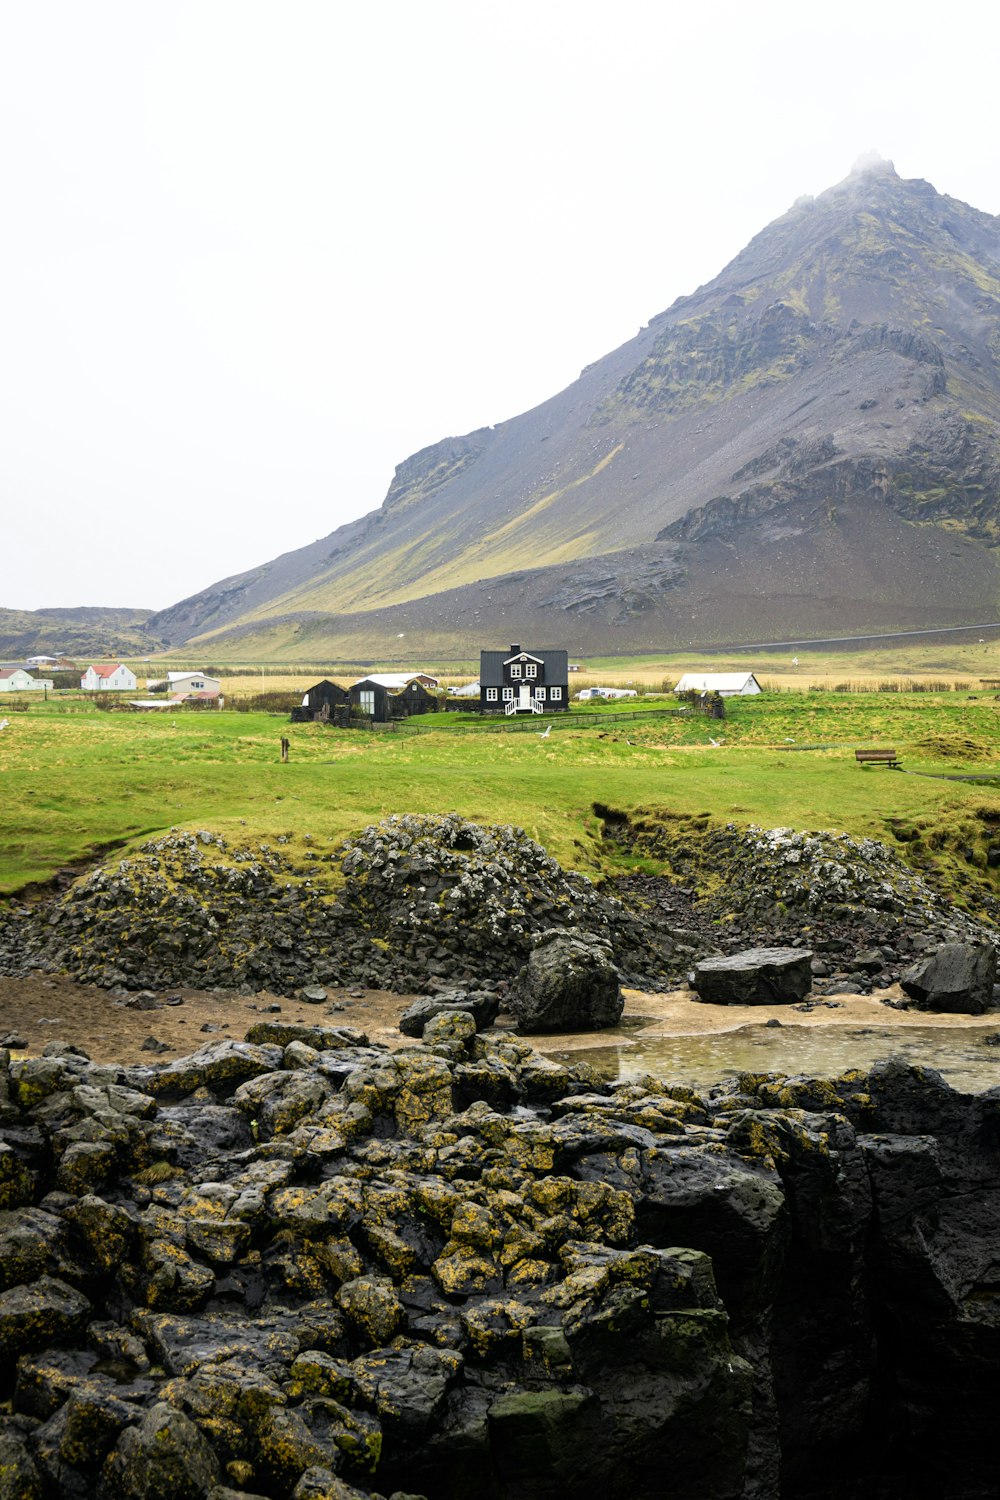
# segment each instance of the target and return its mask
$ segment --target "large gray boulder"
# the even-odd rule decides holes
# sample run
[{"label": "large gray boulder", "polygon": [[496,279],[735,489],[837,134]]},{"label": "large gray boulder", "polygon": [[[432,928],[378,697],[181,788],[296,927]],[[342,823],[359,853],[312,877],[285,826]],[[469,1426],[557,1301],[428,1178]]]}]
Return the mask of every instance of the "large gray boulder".
[{"label": "large gray boulder", "polygon": [[934,954],[918,962],[903,973],[900,982],[905,993],[916,1001],[918,1008],[936,1011],[980,1014],[993,1008],[993,991],[997,968],[996,953],[991,943],[945,943]]},{"label": "large gray boulder", "polygon": [[147,1410],[137,1424],[125,1430],[105,1466],[102,1494],[112,1500],[199,1500],[220,1478],[220,1465],[204,1435],[191,1419],[165,1402],[159,1402]]},{"label": "large gray boulder", "polygon": [[763,947],[741,951],[735,954],[705,959],[695,965],[694,986],[700,1000],[708,1003],[741,1005],[790,1003],[802,1000],[810,991],[812,983],[811,965],[813,954],[807,949]]},{"label": "large gray boulder", "polygon": [[542,937],[519,974],[511,991],[509,1002],[522,1032],[529,1033],[594,1030],[617,1025],[624,1008],[619,972],[614,963],[610,944],[592,934],[553,932]]}]

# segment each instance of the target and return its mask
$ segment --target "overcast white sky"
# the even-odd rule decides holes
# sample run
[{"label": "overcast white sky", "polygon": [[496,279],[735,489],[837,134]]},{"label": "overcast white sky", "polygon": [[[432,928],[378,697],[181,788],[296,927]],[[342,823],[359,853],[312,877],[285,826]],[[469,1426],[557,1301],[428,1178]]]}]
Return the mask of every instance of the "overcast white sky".
[{"label": "overcast white sky", "polygon": [[0,507],[0,606],[26,608],[94,603],[162,607],[219,579],[310,541],[381,503],[396,463],[439,438],[505,419],[546,399],[680,295],[711,278],[768,220],[845,176],[858,155],[873,148],[950,194],[1000,214],[995,81],[1000,24],[983,5],[742,3],[672,4],[667,0],[193,0],[0,0]]}]

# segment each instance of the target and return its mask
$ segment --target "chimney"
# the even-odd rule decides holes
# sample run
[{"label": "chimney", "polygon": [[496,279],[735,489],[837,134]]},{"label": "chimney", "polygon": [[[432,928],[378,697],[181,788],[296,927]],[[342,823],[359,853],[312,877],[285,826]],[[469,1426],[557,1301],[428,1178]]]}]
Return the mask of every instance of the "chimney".
[{"label": "chimney", "polygon": [[510,656],[518,655],[521,651],[521,645],[518,643],[512,643],[510,647]]}]

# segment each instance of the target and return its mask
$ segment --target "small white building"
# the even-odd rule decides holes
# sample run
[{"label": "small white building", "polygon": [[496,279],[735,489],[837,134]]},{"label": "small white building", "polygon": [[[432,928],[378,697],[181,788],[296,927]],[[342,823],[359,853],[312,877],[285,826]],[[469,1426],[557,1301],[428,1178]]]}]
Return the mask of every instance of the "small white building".
[{"label": "small white building", "polygon": [[207,676],[203,671],[167,672],[167,693],[174,698],[182,698],[194,695],[204,698],[218,697],[221,690],[220,680]]},{"label": "small white building", "polygon": [[710,674],[687,673],[683,675],[674,688],[674,693],[693,692],[708,694],[718,694],[723,697],[755,695],[762,692],[762,688],[753,673],[720,673]]},{"label": "small white building", "polygon": [[90,665],[81,678],[81,690],[94,692],[123,691],[134,692],[137,687],[137,680],[134,673],[122,663],[100,663]]},{"label": "small white building", "polygon": [[14,692],[46,690],[50,690],[54,687],[52,680],[38,679],[34,677],[24,669],[19,667],[6,669],[0,672],[0,691]]}]

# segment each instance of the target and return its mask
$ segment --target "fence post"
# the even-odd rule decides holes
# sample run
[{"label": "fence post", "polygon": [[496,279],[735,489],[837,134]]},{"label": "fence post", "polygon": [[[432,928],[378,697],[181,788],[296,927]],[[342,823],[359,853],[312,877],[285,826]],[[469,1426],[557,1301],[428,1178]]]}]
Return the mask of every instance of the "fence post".
[{"label": "fence post", "polygon": [[287,763],[289,756],[290,741],[285,737],[281,737],[281,759],[282,763]]}]

